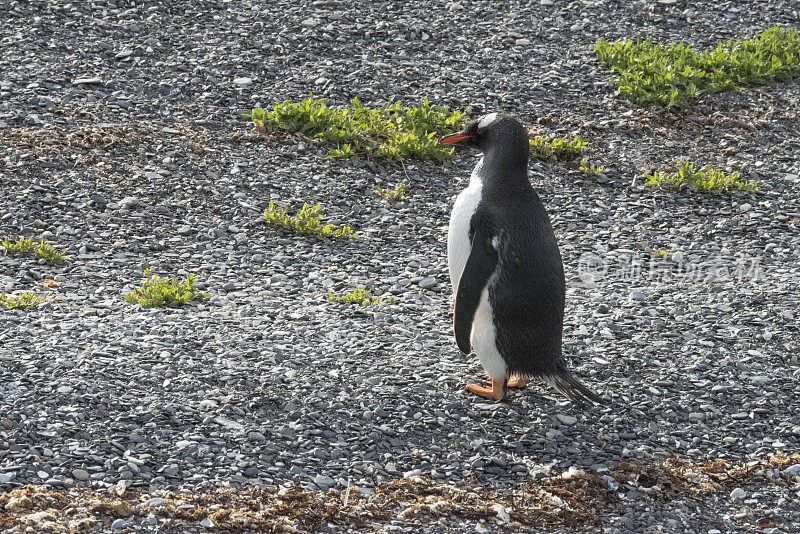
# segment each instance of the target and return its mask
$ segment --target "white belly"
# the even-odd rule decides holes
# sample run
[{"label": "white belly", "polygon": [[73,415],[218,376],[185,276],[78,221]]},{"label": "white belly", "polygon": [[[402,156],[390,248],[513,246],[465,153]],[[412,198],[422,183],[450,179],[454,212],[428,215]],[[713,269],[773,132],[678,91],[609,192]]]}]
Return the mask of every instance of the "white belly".
[{"label": "white belly", "polygon": [[[482,164],[482,160],[474,170],[468,187],[458,195],[451,214],[448,235],[448,262],[450,278],[455,296],[461,275],[470,253],[469,229],[471,219],[481,199],[482,183],[479,174]],[[471,345],[488,375],[495,380],[503,380],[507,378],[506,364],[497,350],[495,342],[496,333],[488,297],[488,291],[484,288],[479,306],[474,317],[470,340]]]},{"label": "white belly", "polygon": [[507,367],[505,362],[496,347],[496,333],[491,306],[489,302],[487,289],[483,289],[481,300],[473,321],[473,325],[470,338],[470,342],[473,350],[479,359],[488,376],[494,380],[503,381],[508,378]]},{"label": "white belly", "polygon": [[454,295],[457,291],[458,283],[470,252],[470,244],[469,237],[470,221],[481,199],[482,183],[477,175],[482,165],[479,162],[472,174],[469,186],[458,195],[451,213],[448,234],[448,263],[450,278]]}]

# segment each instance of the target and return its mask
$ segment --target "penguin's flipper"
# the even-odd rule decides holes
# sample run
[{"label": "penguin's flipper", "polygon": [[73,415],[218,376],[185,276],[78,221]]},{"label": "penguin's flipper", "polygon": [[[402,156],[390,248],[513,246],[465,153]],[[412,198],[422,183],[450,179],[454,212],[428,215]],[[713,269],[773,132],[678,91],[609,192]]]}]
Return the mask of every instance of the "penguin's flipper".
[{"label": "penguin's flipper", "polygon": [[498,254],[492,244],[492,234],[479,226],[473,233],[471,251],[460,277],[455,299],[454,322],[454,332],[457,344],[460,350],[467,354],[471,352],[470,338],[474,316],[480,303],[482,293],[495,270],[498,262]]}]

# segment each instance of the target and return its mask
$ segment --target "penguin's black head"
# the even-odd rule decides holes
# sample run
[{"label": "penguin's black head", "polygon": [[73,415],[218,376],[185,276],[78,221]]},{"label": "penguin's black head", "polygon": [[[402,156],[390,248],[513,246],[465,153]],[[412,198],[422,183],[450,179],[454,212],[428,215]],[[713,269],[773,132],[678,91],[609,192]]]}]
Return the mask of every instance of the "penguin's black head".
[{"label": "penguin's black head", "polygon": [[529,151],[529,138],[523,126],[516,118],[496,113],[491,113],[470,124],[461,131],[441,139],[442,144],[455,144],[479,149],[485,153],[496,152],[507,158],[519,158],[527,162]]}]

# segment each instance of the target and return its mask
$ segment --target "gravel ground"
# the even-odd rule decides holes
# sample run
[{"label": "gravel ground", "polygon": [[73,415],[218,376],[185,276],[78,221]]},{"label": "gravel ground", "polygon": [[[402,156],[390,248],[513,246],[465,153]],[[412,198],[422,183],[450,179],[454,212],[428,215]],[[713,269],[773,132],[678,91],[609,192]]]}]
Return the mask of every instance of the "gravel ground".
[{"label": "gravel ground", "polygon": [[[58,268],[15,257],[0,257],[0,290],[51,292],[54,298],[35,311],[0,314],[0,491],[28,484],[194,490],[292,481],[310,488],[372,487],[378,482],[421,473],[451,484],[475,478],[503,489],[553,469],[610,467],[623,459],[763,458],[777,451],[800,452],[798,292],[800,237],[799,82],[704,97],[686,112],[637,109],[619,97],[591,50],[595,41],[641,35],[711,47],[720,39],[748,37],[778,23],[798,25],[800,8],[792,1],[726,1],[688,9],[675,0],[502,3],[498,2],[282,2],[228,1],[63,3],[0,0],[0,235],[41,237],[68,250],[69,264]],[[589,142],[589,160],[607,166],[598,182],[585,181],[575,167],[531,163],[532,180],[548,208],[562,249],[568,281],[565,352],[578,376],[613,403],[584,412],[537,383],[499,405],[466,394],[464,384],[483,378],[477,359],[460,355],[452,339],[445,248],[448,212],[478,156],[464,152],[448,167],[410,163],[400,167],[364,162],[349,167],[324,159],[326,150],[300,137],[258,137],[241,115],[253,107],[306,96],[311,91],[339,105],[356,96],[367,104],[421,98],[465,109],[472,116],[497,109],[516,114],[539,135],[580,135]],[[673,504],[634,499],[604,523],[614,533],[661,525],[664,532],[750,529],[728,497]],[[737,171],[758,182],[758,193],[715,197],[643,189],[642,173],[670,168],[681,157]],[[352,225],[359,238],[328,244],[275,233],[264,226],[262,212],[270,200],[288,203],[323,202],[332,223]],[[121,300],[147,267],[164,276],[197,275],[212,299],[181,310],[142,310]],[[757,514],[779,517],[778,532],[799,528],[798,484],[747,489]],[[321,299],[328,290],[345,291],[356,285],[395,296],[395,304],[369,309],[342,308]],[[375,196],[376,186],[405,181],[413,193],[406,202],[389,204]],[[647,247],[673,252],[670,261],[651,261]]]}]

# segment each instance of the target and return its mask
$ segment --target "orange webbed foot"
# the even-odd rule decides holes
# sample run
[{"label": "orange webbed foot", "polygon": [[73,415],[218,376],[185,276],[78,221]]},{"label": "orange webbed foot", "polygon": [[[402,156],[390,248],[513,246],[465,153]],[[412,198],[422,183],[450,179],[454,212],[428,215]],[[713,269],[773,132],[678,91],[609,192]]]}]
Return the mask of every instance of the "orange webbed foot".
[{"label": "orange webbed foot", "polygon": [[525,388],[528,382],[528,378],[518,375],[512,375],[508,382],[508,387],[513,388]]},{"label": "orange webbed foot", "polygon": [[506,385],[505,381],[499,381],[493,379],[491,387],[488,388],[473,384],[466,385],[466,389],[474,394],[482,397],[499,401],[503,399],[506,395]]}]

